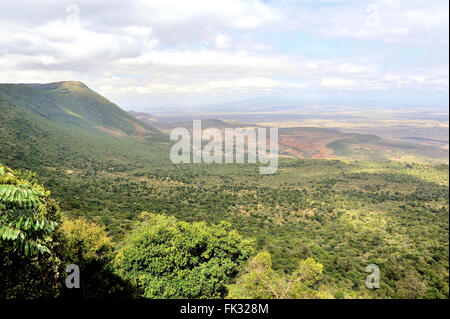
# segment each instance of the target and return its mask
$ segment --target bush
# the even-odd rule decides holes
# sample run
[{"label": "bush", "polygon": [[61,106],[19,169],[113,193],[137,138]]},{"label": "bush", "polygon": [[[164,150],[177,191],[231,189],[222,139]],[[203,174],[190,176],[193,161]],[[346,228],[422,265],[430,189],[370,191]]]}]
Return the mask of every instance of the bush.
[{"label": "bush", "polygon": [[240,299],[277,299],[294,298],[298,299],[315,298],[319,297],[318,292],[312,288],[315,283],[322,278],[323,265],[314,261],[311,257],[299,262],[297,268],[290,274],[282,274],[275,272],[272,268],[272,264],[271,255],[264,251],[259,253],[249,261],[244,274],[238,279],[236,283],[230,286],[229,298]]},{"label": "bush", "polygon": [[120,298],[131,298],[137,296],[132,286],[115,273],[114,266],[115,253],[112,241],[107,235],[103,227],[95,223],[80,219],[70,220],[64,217],[61,229],[64,235],[64,259],[65,265],[72,264],[78,265],[80,269],[81,289],[63,290],[63,297],[90,299],[91,298],[105,298],[109,297]]},{"label": "bush", "polygon": [[226,294],[226,283],[236,275],[239,264],[248,258],[251,249],[246,241],[235,231],[231,229],[231,224],[226,222],[210,225],[203,222],[188,223],[169,216],[150,214],[145,212],[140,216],[143,223],[129,235],[119,257],[121,270],[124,277],[129,279],[138,285],[144,297],[151,298],[220,298]]}]

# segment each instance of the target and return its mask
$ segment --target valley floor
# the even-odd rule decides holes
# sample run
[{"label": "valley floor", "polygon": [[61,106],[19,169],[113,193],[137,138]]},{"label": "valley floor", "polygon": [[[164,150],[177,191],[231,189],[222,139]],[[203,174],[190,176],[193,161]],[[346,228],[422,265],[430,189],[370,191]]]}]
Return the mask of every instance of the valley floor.
[{"label": "valley floor", "polygon": [[[73,169],[69,171],[57,168],[47,170],[45,185],[60,202],[62,209],[71,215],[88,217],[106,226],[109,233],[118,243],[131,228],[134,220],[141,211],[172,215],[182,220],[216,222],[223,220],[231,221],[234,228],[247,238],[253,238],[255,249],[270,251],[275,269],[281,272],[291,272],[295,267],[297,260],[312,257],[324,265],[324,277],[316,288],[330,297],[337,296],[348,298],[448,298],[448,259],[449,249],[448,230],[449,220],[448,165],[410,164],[395,162],[380,162],[325,160],[304,160],[282,159],[277,173],[269,176],[259,175],[257,166],[246,164],[189,164],[175,165],[163,162],[146,165],[139,163],[126,167],[110,161],[97,168]],[[381,288],[373,291],[365,288],[365,267],[372,263],[379,265],[381,273]]]}]

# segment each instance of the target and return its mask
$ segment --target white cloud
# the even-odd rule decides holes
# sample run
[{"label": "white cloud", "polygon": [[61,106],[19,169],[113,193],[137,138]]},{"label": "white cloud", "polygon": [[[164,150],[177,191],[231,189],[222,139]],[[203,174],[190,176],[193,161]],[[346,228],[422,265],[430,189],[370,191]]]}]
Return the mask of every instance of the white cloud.
[{"label": "white cloud", "polygon": [[359,65],[351,63],[343,63],[338,65],[338,69],[346,73],[370,73],[375,71],[375,67],[368,65]]},{"label": "white cloud", "polygon": [[[74,5],[47,0],[38,2],[0,2],[0,82],[46,82],[66,80],[81,80],[110,97],[132,95],[170,95],[182,97],[187,94],[202,94],[220,92],[239,94],[243,92],[276,92],[282,94],[299,90],[384,90],[407,89],[412,92],[423,89],[448,91],[448,4],[444,1],[374,1],[308,0],[272,2],[235,0],[149,1],[133,0],[129,2],[80,0]],[[303,41],[307,37],[322,40],[323,47]],[[343,54],[341,48],[345,45],[348,51]]]},{"label": "white cloud", "polygon": [[449,12],[449,1],[434,0],[426,1],[416,0],[384,1],[359,0],[355,1],[335,1],[334,5],[320,5],[320,8],[310,5],[309,1],[289,1],[285,11],[289,18],[289,27],[307,32],[313,32],[332,37],[337,37],[363,39],[374,39],[384,42],[393,42],[423,44],[425,45],[448,44]]},{"label": "white cloud", "polygon": [[357,84],[356,80],[352,80],[337,78],[326,78],[321,80],[321,84],[326,87],[330,88],[334,88],[349,89],[354,88]]},{"label": "white cloud", "polygon": [[246,1],[240,0],[229,0],[225,1],[213,0],[192,0],[188,1],[172,0],[166,0],[162,2],[158,0],[139,0],[135,4],[139,11],[146,14],[139,17],[153,23],[162,24],[177,24],[204,17],[218,20],[218,22],[225,25],[242,29],[249,29],[259,27],[264,24],[278,20],[281,14],[279,9],[273,8],[262,2],[257,0]]},{"label": "white cloud", "polygon": [[229,36],[221,34],[219,34],[215,39],[215,46],[220,49],[228,48],[231,44],[231,39]]},{"label": "white cloud", "polygon": [[[253,91],[267,91],[289,89],[304,89],[308,87],[308,83],[295,83],[283,81],[278,81],[262,77],[241,77],[243,78],[225,79],[217,79],[208,81],[202,80],[187,83],[167,82],[163,83],[159,82],[152,82],[145,85],[135,85],[123,86],[118,90],[122,93],[149,94],[175,94],[213,92],[226,91],[224,92]],[[107,93],[111,93],[116,90],[115,86],[101,86],[100,90]],[[121,81],[121,84],[124,85],[126,81]]]}]

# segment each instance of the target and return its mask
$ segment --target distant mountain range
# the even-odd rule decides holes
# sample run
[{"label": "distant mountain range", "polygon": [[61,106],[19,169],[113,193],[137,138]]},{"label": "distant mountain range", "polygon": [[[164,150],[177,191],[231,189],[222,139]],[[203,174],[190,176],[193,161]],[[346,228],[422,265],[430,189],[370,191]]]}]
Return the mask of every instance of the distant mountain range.
[{"label": "distant mountain range", "polygon": [[332,120],[353,119],[365,119],[369,116],[374,116],[379,119],[424,120],[448,121],[449,117],[447,109],[432,106],[414,107],[409,107],[399,103],[383,103],[379,101],[357,99],[350,104],[338,98],[326,100],[307,100],[273,97],[269,96],[249,99],[193,106],[188,105],[175,107],[140,107],[138,112],[143,119],[147,114],[151,114],[152,121],[171,122],[198,119],[208,119],[217,118],[228,120],[251,122],[286,121],[312,119],[328,119]]},{"label": "distant mountain range", "polygon": [[358,98],[350,99],[337,96],[330,98],[319,97],[314,99],[312,98],[306,98],[302,99],[272,96],[261,96],[252,98],[219,102],[215,102],[204,104],[193,105],[186,101],[186,105],[178,105],[161,107],[157,106],[145,107],[145,106],[134,108],[145,113],[172,113],[176,112],[181,113],[206,112],[215,113],[219,112],[224,113],[234,112],[275,111],[289,111],[302,109],[319,108],[323,110],[338,108],[350,108],[355,110],[362,109],[383,109],[387,110],[400,109],[413,110],[430,109],[446,111],[446,108],[432,105],[418,105],[412,106],[408,103],[404,103]]}]

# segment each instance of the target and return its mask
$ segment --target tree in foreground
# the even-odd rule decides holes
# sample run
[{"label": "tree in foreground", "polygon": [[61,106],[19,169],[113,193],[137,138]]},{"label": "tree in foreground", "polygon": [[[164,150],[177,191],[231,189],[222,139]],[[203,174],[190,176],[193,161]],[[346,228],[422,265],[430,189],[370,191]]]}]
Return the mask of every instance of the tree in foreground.
[{"label": "tree in foreground", "polygon": [[[0,299],[27,298],[45,298],[64,297],[75,298],[123,297],[130,298],[135,297],[134,288],[115,273],[113,263],[115,256],[113,244],[102,227],[94,223],[81,219],[69,220],[62,215],[57,204],[50,196],[50,192],[44,189],[34,178],[35,174],[30,172],[14,171],[0,164]],[[75,264],[80,267],[81,279],[81,289],[67,289],[64,284],[66,275],[65,267],[70,264]]]},{"label": "tree in foreground", "polygon": [[119,256],[119,261],[122,275],[136,284],[141,290],[143,296],[149,298],[220,298],[226,296],[226,286],[236,274],[240,263],[247,259],[251,252],[250,245],[235,231],[231,229],[231,224],[226,222],[215,225],[208,225],[203,222],[188,223],[168,216],[145,213],[141,214],[142,224],[130,234]]},{"label": "tree in foreground", "polygon": [[307,299],[320,297],[317,291],[312,287],[322,276],[323,265],[310,258],[300,261],[295,271],[290,274],[279,274],[272,269],[271,255],[267,252],[260,252],[250,260],[243,275],[239,278],[235,284],[229,286],[229,291],[228,298],[239,299],[283,299],[287,298],[296,299]]},{"label": "tree in foreground", "polygon": [[136,296],[133,287],[116,274],[113,263],[116,255],[112,241],[107,235],[103,227],[95,223],[81,218],[71,220],[64,217],[61,229],[64,236],[64,259],[67,264],[74,264],[78,265],[80,269],[81,289],[63,290],[63,297],[68,298],[81,298],[85,299],[96,298],[131,298]]},{"label": "tree in foreground", "polygon": [[0,164],[0,298],[34,298],[53,297],[58,295],[60,284],[59,278],[61,261],[59,257],[51,252],[58,248],[60,242],[57,229],[61,219],[60,211],[55,201],[50,198],[50,192],[46,190],[34,180],[34,174],[12,170]]}]

